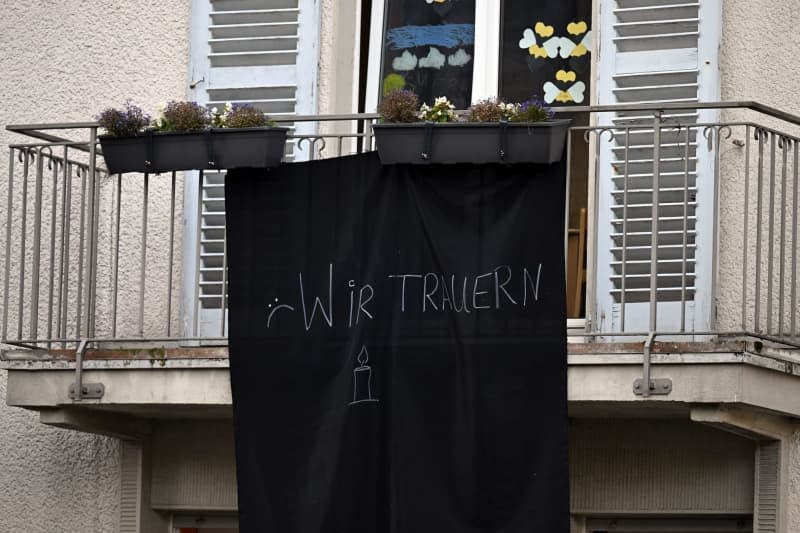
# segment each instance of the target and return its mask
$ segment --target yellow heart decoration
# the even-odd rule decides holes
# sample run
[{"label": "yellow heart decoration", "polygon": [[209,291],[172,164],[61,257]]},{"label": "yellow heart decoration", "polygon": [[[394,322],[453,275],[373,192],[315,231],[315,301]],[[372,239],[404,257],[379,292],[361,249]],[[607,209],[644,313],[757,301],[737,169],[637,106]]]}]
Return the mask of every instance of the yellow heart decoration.
[{"label": "yellow heart decoration", "polygon": [[548,58],[548,53],[544,48],[537,45],[533,45],[528,48],[529,54],[536,58]]},{"label": "yellow heart decoration", "polygon": [[559,70],[556,74],[556,80],[563,82],[572,82],[576,80],[576,72],[572,71]]},{"label": "yellow heart decoration", "polygon": [[579,22],[572,22],[567,25],[567,30],[569,34],[574,35],[580,35],[584,33],[588,30],[588,26],[586,22],[581,21]]},{"label": "yellow heart decoration", "polygon": [[556,96],[556,101],[565,103],[568,102],[573,101],[573,97],[566,91],[562,91]]},{"label": "yellow heart decoration", "polygon": [[570,56],[575,57],[579,57],[584,55],[588,53],[588,52],[587,48],[582,44],[584,43],[579,43],[573,50],[570,55]]},{"label": "yellow heart decoration", "polygon": [[554,34],[554,30],[553,26],[547,25],[541,22],[537,22],[534,27],[534,31],[539,35],[544,38],[549,37]]}]

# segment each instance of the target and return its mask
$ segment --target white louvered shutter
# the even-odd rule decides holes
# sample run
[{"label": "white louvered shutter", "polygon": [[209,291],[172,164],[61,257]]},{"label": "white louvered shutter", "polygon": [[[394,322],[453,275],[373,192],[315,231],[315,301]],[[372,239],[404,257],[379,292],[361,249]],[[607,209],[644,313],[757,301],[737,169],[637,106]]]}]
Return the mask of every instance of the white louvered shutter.
[{"label": "white louvered shutter", "polygon": [[[623,104],[673,102],[689,104],[719,99],[718,53],[720,4],[715,0],[689,1],[671,0],[601,0],[598,95],[600,104]],[[610,143],[608,133],[599,138],[597,229],[598,236],[596,329],[620,332],[624,302],[624,331],[647,331],[649,318],[650,270],[654,145],[653,112],[611,112],[600,117],[600,124],[613,126],[614,138]],[[701,128],[662,128],[660,146],[658,256],[658,330],[680,329],[682,290],[686,294],[685,321],[687,330],[703,331],[709,327],[713,191],[713,170],[711,156]],[[693,124],[716,121],[716,112],[668,111],[662,117],[666,123]],[[684,248],[684,208],[688,214]],[[686,139],[687,129],[689,133],[688,155]],[[625,188],[626,158],[628,178]]]},{"label": "white louvered shutter", "polygon": [[[192,82],[194,86],[194,99],[203,104],[221,109],[226,102],[251,104],[273,117],[298,114],[314,114],[316,110],[316,81],[319,34],[319,0],[194,0],[192,18]],[[224,173],[207,171],[204,175],[200,216],[200,251],[198,265],[196,224],[198,179],[187,175],[186,198],[187,220],[184,251],[185,255],[184,285],[185,297],[184,333],[188,336],[220,337],[226,334],[223,324],[223,285],[225,228]],[[307,146],[299,146],[290,140],[287,144],[286,159],[303,160],[307,158]],[[316,125],[309,123],[287,124],[294,134],[312,134]],[[195,314],[198,314],[198,328],[194,327]]]},{"label": "white louvered shutter", "polygon": [[122,440],[121,444],[120,485],[120,520],[118,529],[119,533],[139,533],[141,522],[142,456],[141,446],[133,442]]},{"label": "white louvered shutter", "polygon": [[780,441],[767,441],[759,443],[757,450],[756,459],[755,502],[754,531],[758,533],[778,533],[779,505],[780,457]]}]

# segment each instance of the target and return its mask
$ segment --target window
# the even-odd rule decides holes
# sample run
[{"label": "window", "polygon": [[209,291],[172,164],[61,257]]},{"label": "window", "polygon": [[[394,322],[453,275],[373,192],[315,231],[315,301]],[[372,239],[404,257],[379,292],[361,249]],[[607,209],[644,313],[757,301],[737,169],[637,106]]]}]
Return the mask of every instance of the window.
[{"label": "window", "polygon": [[472,83],[474,63],[475,0],[463,0],[458,2],[435,0],[387,0],[385,11],[385,27],[381,59],[381,95],[397,88],[408,88],[417,93],[422,100],[430,103],[436,96],[447,95],[456,107],[462,109],[470,105],[472,94]]},{"label": "window", "polygon": [[[369,39],[362,43],[362,57],[368,57],[366,82],[360,80],[362,111],[373,112],[384,93],[394,88],[410,88],[429,104],[437,96],[447,96],[460,110],[483,98],[498,96],[514,101],[523,101],[533,97],[553,106],[588,105],[591,99],[592,29],[592,0],[550,0],[535,2],[521,0],[365,0],[369,5]],[[568,317],[575,318],[584,316],[587,228],[588,148],[582,140],[583,131],[572,133],[570,169],[570,199],[568,221]],[[588,125],[588,113],[571,115],[573,126]]]},{"label": "window", "polygon": [[373,111],[386,90],[403,87],[412,89],[428,102],[435,96],[445,95],[459,108],[466,108],[470,103],[483,98],[499,95],[508,99],[519,101],[535,96],[553,105],[588,104],[591,63],[591,0],[529,2],[523,0],[373,0],[370,21],[368,80],[366,84],[366,111]]}]

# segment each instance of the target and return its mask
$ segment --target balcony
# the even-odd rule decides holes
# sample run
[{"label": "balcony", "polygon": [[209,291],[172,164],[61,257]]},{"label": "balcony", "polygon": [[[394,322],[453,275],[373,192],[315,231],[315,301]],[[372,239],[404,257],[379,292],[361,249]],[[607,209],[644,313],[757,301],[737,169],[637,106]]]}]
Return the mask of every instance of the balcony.
[{"label": "balcony", "polygon": [[[800,374],[800,319],[798,307],[798,158],[800,117],[750,102],[698,104],[620,105],[568,109],[576,119],[568,137],[569,191],[564,229],[569,279],[569,395],[571,416],[665,416],[735,424],[716,410],[719,406],[763,410],[782,416],[800,417],[800,405],[794,396]],[[2,272],[2,364],[9,372],[7,403],[40,411],[44,423],[115,435],[138,435],[153,417],[229,417],[231,401],[227,373],[226,275],[223,172],[108,175],[100,156],[95,123],[9,125],[8,129],[30,138],[9,146]],[[373,148],[370,127],[375,115],[287,117],[284,122],[311,124],[317,133],[291,136],[287,158],[297,160],[336,156]]]}]

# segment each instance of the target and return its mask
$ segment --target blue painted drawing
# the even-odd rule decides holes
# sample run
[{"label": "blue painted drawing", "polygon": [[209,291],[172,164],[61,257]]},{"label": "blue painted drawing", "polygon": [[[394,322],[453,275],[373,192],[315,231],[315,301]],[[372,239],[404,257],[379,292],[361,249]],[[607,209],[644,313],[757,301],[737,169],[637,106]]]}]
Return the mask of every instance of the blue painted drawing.
[{"label": "blue painted drawing", "polygon": [[387,31],[386,40],[388,47],[395,50],[421,46],[438,46],[450,48],[474,44],[474,24],[444,24],[442,25],[433,25],[417,26],[411,25],[394,28]]}]

